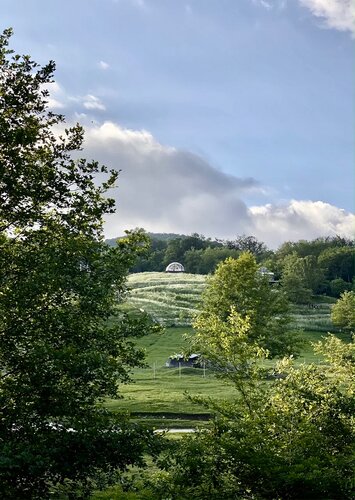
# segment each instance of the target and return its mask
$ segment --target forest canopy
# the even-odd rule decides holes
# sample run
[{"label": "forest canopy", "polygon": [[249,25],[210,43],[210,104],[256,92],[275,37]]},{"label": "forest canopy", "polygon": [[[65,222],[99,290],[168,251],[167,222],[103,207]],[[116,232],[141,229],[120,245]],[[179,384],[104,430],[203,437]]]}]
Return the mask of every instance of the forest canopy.
[{"label": "forest canopy", "polygon": [[[340,237],[320,237],[310,241],[302,240],[295,242],[285,242],[276,250],[270,250],[264,243],[259,241],[253,236],[241,235],[232,240],[211,239],[197,233],[190,235],[164,234],[147,233],[150,239],[150,247],[142,254],[131,268],[130,272],[163,272],[169,263],[175,261],[182,263],[187,273],[204,274],[209,274],[215,271],[219,263],[230,257],[238,258],[242,252],[248,251],[253,255],[259,266],[266,266],[269,271],[274,273],[275,279],[282,283],[291,300],[295,298],[304,302],[308,302],[311,294],[328,295],[338,298],[343,292],[352,290],[355,271],[355,241]],[[105,240],[109,246],[115,246],[117,239]]]}]

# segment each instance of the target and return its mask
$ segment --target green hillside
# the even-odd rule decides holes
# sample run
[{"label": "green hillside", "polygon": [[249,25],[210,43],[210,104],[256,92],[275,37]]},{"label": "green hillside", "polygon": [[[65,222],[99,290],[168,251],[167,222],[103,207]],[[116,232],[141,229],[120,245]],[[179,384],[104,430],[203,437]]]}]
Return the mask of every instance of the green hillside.
[{"label": "green hillside", "polygon": [[153,316],[153,318],[165,326],[184,326],[191,325],[193,317],[198,311],[201,295],[205,285],[206,276],[197,274],[174,274],[153,272],[131,274],[128,279],[129,295],[128,303],[136,308],[143,309]]},{"label": "green hillside", "polygon": [[[136,308],[145,310],[164,326],[190,326],[194,315],[198,312],[201,295],[206,283],[206,276],[198,274],[172,274],[161,272],[146,272],[131,274],[128,279],[129,294],[128,304]],[[335,302],[334,298],[314,296],[310,305],[291,305],[291,313],[298,327],[307,331],[334,332],[339,331],[330,322],[330,312],[331,304]]]}]

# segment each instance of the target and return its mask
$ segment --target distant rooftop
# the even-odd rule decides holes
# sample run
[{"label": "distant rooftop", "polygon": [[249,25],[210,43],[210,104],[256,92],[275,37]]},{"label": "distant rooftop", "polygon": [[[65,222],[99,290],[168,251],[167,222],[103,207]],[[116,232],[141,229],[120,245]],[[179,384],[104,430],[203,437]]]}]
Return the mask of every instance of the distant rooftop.
[{"label": "distant rooftop", "polygon": [[264,277],[267,277],[270,283],[271,282],[275,282],[274,273],[270,271],[265,267],[260,267],[258,270],[258,274]]}]

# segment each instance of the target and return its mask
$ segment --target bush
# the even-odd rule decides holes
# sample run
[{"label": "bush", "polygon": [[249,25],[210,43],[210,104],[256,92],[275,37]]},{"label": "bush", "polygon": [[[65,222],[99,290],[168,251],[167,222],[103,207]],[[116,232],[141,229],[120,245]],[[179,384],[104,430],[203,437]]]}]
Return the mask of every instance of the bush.
[{"label": "bush", "polygon": [[330,288],[330,295],[334,297],[339,298],[341,294],[352,289],[352,284],[348,282],[347,282],[341,278],[337,278],[331,281],[329,286]]}]

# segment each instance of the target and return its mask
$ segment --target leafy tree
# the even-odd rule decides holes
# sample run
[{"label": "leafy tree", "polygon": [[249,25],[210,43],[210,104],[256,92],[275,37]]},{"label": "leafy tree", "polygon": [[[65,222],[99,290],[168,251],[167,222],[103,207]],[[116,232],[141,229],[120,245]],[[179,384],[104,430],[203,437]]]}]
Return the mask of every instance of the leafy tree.
[{"label": "leafy tree", "polygon": [[330,280],[329,286],[330,294],[331,296],[339,298],[343,292],[352,290],[352,284],[343,280],[342,278],[337,278],[331,281]]},{"label": "leafy tree", "polygon": [[[347,255],[353,255],[354,249],[354,241],[337,236],[335,237],[321,237],[311,241],[303,240],[296,242],[284,242],[277,251],[269,256],[267,260],[262,262],[274,272],[277,278],[281,277],[283,268],[288,258],[293,254],[302,259],[308,259],[309,264],[306,275],[306,281],[305,288],[311,289],[315,293],[329,293],[329,281],[340,276],[343,271],[351,276],[351,263],[348,259]],[[347,281],[351,281],[343,275],[341,277]],[[310,270],[312,278],[309,280]],[[343,269],[344,263],[346,267]]]},{"label": "leafy tree", "polygon": [[284,261],[283,271],[281,281],[281,285],[289,300],[295,303],[303,304],[310,302],[312,289],[308,288],[309,282],[307,279],[305,265],[306,264],[305,259],[298,257],[295,252],[285,258]]},{"label": "leafy tree", "polygon": [[167,244],[165,241],[160,240],[149,237],[149,247],[139,256],[134,265],[130,268],[130,272],[136,273],[137,272],[156,271],[161,272],[165,270],[163,263],[165,253]]},{"label": "leafy tree", "polygon": [[209,246],[210,240],[208,240],[203,236],[195,233],[190,236],[180,237],[169,241],[165,254],[164,259],[164,265],[167,265],[173,261],[184,262],[184,255],[186,251],[194,249],[196,250],[203,249]]},{"label": "leafy tree", "polygon": [[338,278],[342,278],[343,280],[351,283],[355,273],[354,271],[355,263],[355,251],[353,247],[345,246],[347,247],[338,247],[326,249],[320,254],[318,259],[319,265],[326,270],[326,279],[331,280]]},{"label": "leafy tree", "polygon": [[313,255],[308,255],[303,258],[303,268],[305,283],[306,288],[311,289],[314,294],[318,292],[321,286],[324,281],[324,270],[318,265],[317,258]]},{"label": "leafy tree", "polygon": [[184,264],[185,271],[188,273],[199,274],[201,274],[201,266],[202,256],[205,250],[201,249],[196,250],[198,249],[193,248],[193,249],[188,250],[185,252],[183,260]]},{"label": "leafy tree", "polygon": [[229,316],[223,324],[216,314],[205,326],[209,333],[200,339],[209,355],[221,360],[224,366],[223,376],[235,385],[236,393],[234,401],[224,402],[211,398],[190,398],[195,402],[203,405],[215,414],[212,428],[207,431],[202,431],[173,445],[159,462],[165,474],[159,474],[152,481],[157,498],[186,499],[273,499],[277,498],[298,499],[318,499],[351,500],[355,495],[354,474],[354,458],[355,426],[353,417],[355,372],[355,344],[345,344],[332,335],[316,347],[317,352],[324,355],[327,365],[294,365],[291,359],[284,359],[275,366],[274,376],[265,384],[265,352],[256,344],[250,344],[248,332],[250,325],[248,318],[244,319],[232,308]]},{"label": "leafy tree", "polygon": [[[81,148],[84,130],[79,126],[67,129],[57,138],[52,126],[63,124],[64,118],[47,110],[48,93],[42,86],[52,80],[54,62],[41,68],[27,56],[16,55],[8,47],[11,30],[6,30],[0,38],[0,368],[0,497],[6,499],[48,498],[50,491],[66,487],[72,496],[86,497],[98,477],[103,484],[129,465],[143,463],[142,456],[154,443],[151,433],[133,427],[121,417],[109,413],[102,406],[104,396],[116,397],[119,382],[128,382],[130,368],[142,364],[143,356],[130,339],[153,327],[145,318],[129,316],[120,312],[116,305],[124,296],[126,275],[137,254],[147,243],[142,232],[131,233],[113,249],[103,243],[102,220],[104,214],[114,211],[114,202],[103,194],[116,182],[117,174],[94,161],[73,160],[70,153]],[[101,187],[95,184],[96,173],[107,176]]]},{"label": "leafy tree", "polygon": [[255,258],[251,253],[245,252],[237,259],[229,258],[219,264],[214,275],[208,280],[206,289],[203,296],[202,311],[196,323],[196,327],[200,330],[202,322],[206,324],[213,315],[217,316],[222,321],[226,321],[230,313],[231,306],[235,307],[236,312],[240,314],[242,318],[249,318],[250,326],[249,335],[251,341],[258,341],[261,346],[268,349],[272,356],[297,352],[299,341],[298,335],[290,330],[290,318],[288,312],[288,304],[282,291],[272,288],[267,279],[259,274]]},{"label": "leafy tree", "polygon": [[317,259],[321,253],[327,249],[347,247],[349,248],[354,247],[354,240],[352,240],[338,236],[332,237],[329,236],[325,237],[320,237],[310,241],[306,240],[300,240],[296,242],[284,242],[277,251],[276,254],[282,258],[286,257],[286,256],[295,252],[298,257],[315,256]]},{"label": "leafy tree", "polygon": [[338,326],[349,332],[355,332],[355,292],[351,291],[347,291],[342,294],[338,301],[332,306],[331,317],[332,322],[337,326]]},{"label": "leafy tree", "polygon": [[198,250],[194,249],[186,251],[183,260],[186,272],[205,274],[213,273],[219,263],[230,257],[237,257],[239,253],[238,251],[224,247],[210,247]]},{"label": "leafy tree", "polygon": [[231,249],[237,250],[240,252],[249,252],[253,254],[255,258],[259,260],[266,257],[269,253],[269,251],[265,244],[265,243],[259,241],[253,236],[247,236],[243,234],[239,236],[234,240],[224,242],[226,246]]}]

